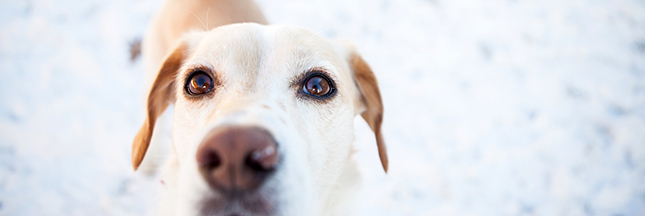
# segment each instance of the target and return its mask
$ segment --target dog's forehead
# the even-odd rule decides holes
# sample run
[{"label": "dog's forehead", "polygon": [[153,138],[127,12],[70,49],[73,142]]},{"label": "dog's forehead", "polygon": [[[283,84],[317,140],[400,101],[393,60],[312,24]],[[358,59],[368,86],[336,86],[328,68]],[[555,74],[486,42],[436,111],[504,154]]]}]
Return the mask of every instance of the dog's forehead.
[{"label": "dog's forehead", "polygon": [[220,27],[206,33],[195,47],[190,59],[188,65],[209,67],[221,74],[232,77],[239,75],[246,76],[255,73],[270,74],[274,76],[279,74],[288,75],[296,75],[312,68],[323,68],[333,75],[346,68],[341,54],[342,50],[339,46],[307,30],[298,28],[281,26],[266,26],[255,24],[246,23]]}]

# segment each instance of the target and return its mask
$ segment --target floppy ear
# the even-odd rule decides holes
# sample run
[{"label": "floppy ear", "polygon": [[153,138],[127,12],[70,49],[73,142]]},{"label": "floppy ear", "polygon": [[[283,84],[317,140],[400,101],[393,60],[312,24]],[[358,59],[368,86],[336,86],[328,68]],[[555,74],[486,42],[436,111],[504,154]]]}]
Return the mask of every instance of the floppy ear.
[{"label": "floppy ear", "polygon": [[361,94],[361,98],[365,108],[361,115],[371,128],[375,134],[378,149],[380,158],[384,171],[387,172],[388,168],[388,162],[386,146],[381,133],[381,127],[383,116],[383,108],[382,101],[376,78],[369,66],[356,52],[352,52],[349,57],[350,67],[352,68],[355,81]]},{"label": "floppy ear", "polygon": [[174,94],[173,85],[176,74],[178,71],[185,56],[186,46],[185,44],[181,44],[166,58],[155,80],[152,85],[150,92],[147,99],[147,117],[142,127],[134,139],[132,149],[132,164],[135,171],[137,170],[143,159],[147,151],[154,128],[156,120],[164,111],[170,103],[174,102]]}]

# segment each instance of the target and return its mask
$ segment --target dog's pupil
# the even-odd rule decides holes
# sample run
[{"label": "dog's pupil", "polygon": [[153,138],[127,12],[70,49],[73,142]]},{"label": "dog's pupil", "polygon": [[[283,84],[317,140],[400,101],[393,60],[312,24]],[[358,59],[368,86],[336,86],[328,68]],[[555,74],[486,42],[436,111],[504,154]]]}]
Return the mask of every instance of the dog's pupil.
[{"label": "dog's pupil", "polygon": [[318,95],[322,95],[326,94],[329,89],[329,85],[325,79],[321,77],[317,76],[310,78],[307,83],[307,89],[311,94]]},{"label": "dog's pupil", "polygon": [[204,93],[210,88],[211,82],[210,84],[211,81],[209,77],[203,74],[198,74],[200,75],[196,75],[192,80],[192,81],[191,85],[193,93],[197,94]]}]

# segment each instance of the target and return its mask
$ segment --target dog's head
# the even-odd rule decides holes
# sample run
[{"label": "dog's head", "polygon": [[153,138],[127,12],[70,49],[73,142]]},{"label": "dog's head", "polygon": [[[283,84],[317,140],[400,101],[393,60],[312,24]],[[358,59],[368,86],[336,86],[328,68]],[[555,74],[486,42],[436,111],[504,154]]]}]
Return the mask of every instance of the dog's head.
[{"label": "dog's head", "polygon": [[338,185],[338,180],[349,161],[353,135],[353,118],[360,113],[374,131],[383,168],[387,170],[387,156],[380,130],[383,113],[381,98],[375,77],[367,64],[352,49],[320,37],[308,31],[297,28],[251,24],[235,24],[217,28],[208,32],[190,33],[165,60],[153,85],[147,101],[147,119],[135,138],[133,148],[133,165],[136,170],[143,158],[149,144],[156,118],[172,103],[175,107],[172,133],[173,153],[178,163],[177,195],[179,211],[205,215],[239,215],[308,214],[326,206],[332,189]]}]

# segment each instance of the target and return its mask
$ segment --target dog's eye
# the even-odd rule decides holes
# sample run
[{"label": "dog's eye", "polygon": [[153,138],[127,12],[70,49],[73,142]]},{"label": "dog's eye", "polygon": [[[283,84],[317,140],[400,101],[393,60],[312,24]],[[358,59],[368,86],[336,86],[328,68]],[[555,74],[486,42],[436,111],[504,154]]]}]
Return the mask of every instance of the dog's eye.
[{"label": "dog's eye", "polygon": [[189,94],[193,95],[197,95],[204,94],[208,92],[212,89],[213,84],[213,80],[212,79],[209,75],[202,71],[196,71],[191,74],[188,79],[185,85],[185,89]]},{"label": "dog's eye", "polygon": [[334,88],[329,78],[324,75],[320,74],[314,74],[307,78],[304,83],[303,88],[303,92],[310,95],[317,97],[324,97],[329,95],[333,92]]}]

